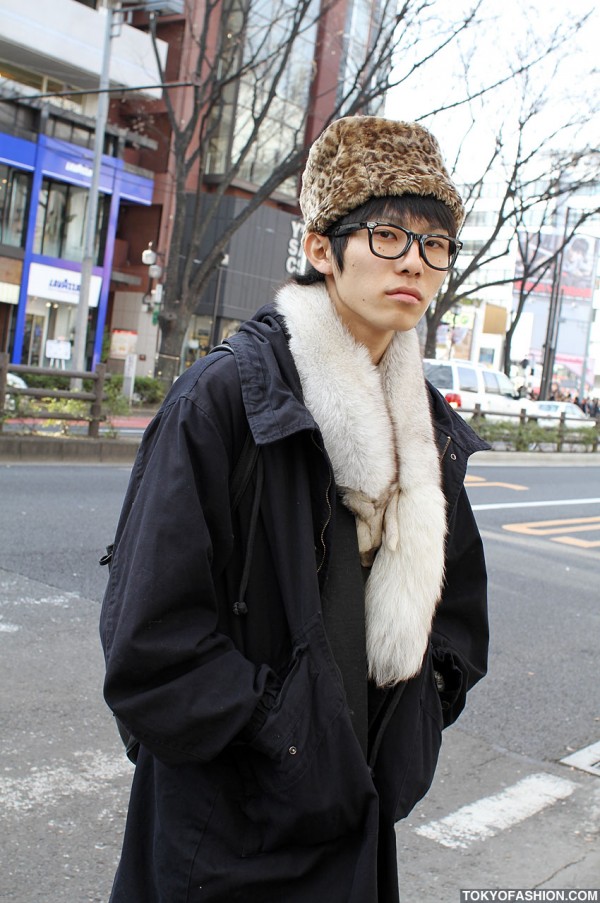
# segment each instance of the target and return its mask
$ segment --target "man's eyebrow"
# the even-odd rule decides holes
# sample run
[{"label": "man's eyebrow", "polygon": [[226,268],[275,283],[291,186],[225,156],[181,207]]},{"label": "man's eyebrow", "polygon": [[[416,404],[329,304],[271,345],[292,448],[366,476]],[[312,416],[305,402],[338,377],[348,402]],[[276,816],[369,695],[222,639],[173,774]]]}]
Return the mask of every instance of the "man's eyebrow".
[{"label": "man's eyebrow", "polygon": [[[429,221],[422,220],[423,225],[422,230],[422,234],[430,234],[428,233],[448,235],[450,234],[446,228],[440,224]],[[386,220],[389,225],[395,225],[404,228],[408,228],[400,222],[400,218],[396,215],[392,215]],[[421,230],[421,226],[419,226],[419,230]],[[411,217],[407,217],[408,220]]]}]

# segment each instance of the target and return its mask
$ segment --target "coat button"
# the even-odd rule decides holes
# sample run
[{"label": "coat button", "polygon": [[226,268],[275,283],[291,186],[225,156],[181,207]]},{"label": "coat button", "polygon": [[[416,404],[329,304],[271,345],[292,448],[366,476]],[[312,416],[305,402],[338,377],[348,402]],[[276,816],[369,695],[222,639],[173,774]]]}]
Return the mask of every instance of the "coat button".
[{"label": "coat button", "polygon": [[297,754],[297,748],[294,746],[290,746],[288,751],[290,755],[294,756],[295,755]]},{"label": "coat button", "polygon": [[450,458],[455,461],[457,459],[456,454],[452,453],[451,452]]}]

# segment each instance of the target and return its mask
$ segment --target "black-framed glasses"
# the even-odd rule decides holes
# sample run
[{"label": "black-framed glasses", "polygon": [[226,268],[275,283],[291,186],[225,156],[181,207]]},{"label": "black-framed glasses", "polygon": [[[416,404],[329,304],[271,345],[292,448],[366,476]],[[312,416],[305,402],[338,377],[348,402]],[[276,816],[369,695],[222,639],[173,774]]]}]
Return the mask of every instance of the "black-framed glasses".
[{"label": "black-framed glasses", "polygon": [[414,241],[418,242],[421,257],[430,268],[443,271],[451,269],[463,245],[461,241],[443,234],[429,233],[419,234],[390,223],[366,222],[344,224],[333,229],[326,234],[332,237],[344,236],[364,229],[368,230],[369,247],[373,255],[385,259],[398,259],[407,253]]}]

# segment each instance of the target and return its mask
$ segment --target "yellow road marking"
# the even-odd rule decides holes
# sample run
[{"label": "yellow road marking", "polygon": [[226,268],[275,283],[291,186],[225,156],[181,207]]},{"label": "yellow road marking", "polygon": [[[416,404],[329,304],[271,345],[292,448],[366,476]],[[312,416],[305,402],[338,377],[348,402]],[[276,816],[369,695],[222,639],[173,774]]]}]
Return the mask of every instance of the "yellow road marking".
[{"label": "yellow road marking", "polygon": [[596,541],[588,541],[567,536],[562,537],[554,537],[553,541],[562,543],[568,545],[575,546],[588,549],[600,547],[600,540]]},{"label": "yellow road marking", "polygon": [[588,549],[600,547],[600,540],[588,540],[581,538],[576,538],[568,534],[600,531],[600,516],[593,517],[566,519],[560,519],[503,525],[503,529],[512,532],[541,537],[546,537],[555,542]]},{"label": "yellow road marking", "polygon": [[528,489],[528,487],[519,484],[515,484],[497,481],[487,481],[485,477],[483,477],[467,474],[465,478],[465,484],[471,488],[480,487],[498,487],[505,488],[516,491],[524,491]]}]

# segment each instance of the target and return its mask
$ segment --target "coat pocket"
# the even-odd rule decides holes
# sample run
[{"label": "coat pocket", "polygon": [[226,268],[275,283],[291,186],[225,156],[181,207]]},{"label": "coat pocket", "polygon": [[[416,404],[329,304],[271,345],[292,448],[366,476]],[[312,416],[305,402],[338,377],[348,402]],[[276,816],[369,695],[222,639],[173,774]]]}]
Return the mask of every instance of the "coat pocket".
[{"label": "coat pocket", "polygon": [[437,687],[443,715],[443,727],[447,727],[459,717],[466,703],[467,683],[466,669],[458,654],[444,646],[434,646],[432,651],[433,667],[437,674],[441,684]]},{"label": "coat pocket", "polygon": [[251,745],[239,751],[239,762],[244,784],[243,810],[255,829],[248,836],[245,846],[245,854],[270,851],[291,844],[321,844],[358,829],[376,795],[370,773],[349,718],[342,689],[327,671],[319,668],[306,644],[295,649],[291,667],[274,706]]},{"label": "coat pocket", "polygon": [[387,724],[374,767],[383,820],[392,823],[406,817],[418,802],[427,792],[433,779],[441,745],[442,729],[442,709],[435,681],[431,656],[429,652],[425,657],[422,672],[407,682],[399,702]]}]

